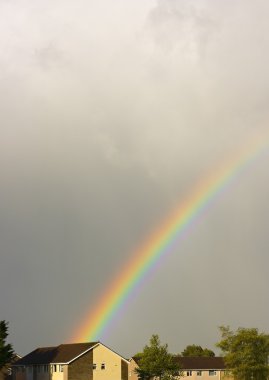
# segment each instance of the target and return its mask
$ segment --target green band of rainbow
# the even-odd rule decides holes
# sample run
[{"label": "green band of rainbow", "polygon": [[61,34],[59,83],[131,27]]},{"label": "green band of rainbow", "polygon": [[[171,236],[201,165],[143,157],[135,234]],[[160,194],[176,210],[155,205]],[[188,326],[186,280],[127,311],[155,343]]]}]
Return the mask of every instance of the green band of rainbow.
[{"label": "green band of rainbow", "polygon": [[216,171],[196,187],[189,197],[183,202],[179,206],[166,220],[160,227],[132,256],[130,261],[123,267],[119,274],[107,288],[97,304],[86,315],[83,322],[76,331],[72,340],[75,341],[94,341],[101,338],[103,334],[119,311],[133,292],[147,275],[149,271],[166,253],[171,244],[180,238],[191,223],[197,219],[202,212],[231,181],[258,156],[268,148],[268,136],[256,136],[249,144],[245,146]]}]

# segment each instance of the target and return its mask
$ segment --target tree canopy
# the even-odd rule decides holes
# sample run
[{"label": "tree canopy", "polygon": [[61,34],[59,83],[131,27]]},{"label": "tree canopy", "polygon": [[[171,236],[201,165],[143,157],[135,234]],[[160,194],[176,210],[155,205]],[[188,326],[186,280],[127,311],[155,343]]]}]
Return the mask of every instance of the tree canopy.
[{"label": "tree canopy", "polygon": [[201,346],[192,344],[194,345],[189,345],[182,351],[181,355],[184,357],[214,357],[215,355],[215,353],[211,350],[206,348],[202,348]]},{"label": "tree canopy", "polygon": [[1,322],[0,320],[0,369],[2,369],[6,364],[10,363],[14,355],[14,352],[11,344],[6,344],[6,339],[8,335],[8,324],[6,321],[2,320]]},{"label": "tree canopy", "polygon": [[135,369],[140,379],[146,380],[153,377],[157,377],[161,380],[170,380],[176,377],[178,378],[180,375],[180,369],[178,365],[175,361],[173,355],[168,352],[168,344],[161,345],[161,343],[158,335],[152,335],[149,345],[145,346],[142,353],[139,354],[139,368]]},{"label": "tree canopy", "polygon": [[269,373],[268,359],[269,351],[269,336],[263,333],[259,333],[257,328],[239,328],[234,333],[229,326],[220,326],[221,340],[216,345],[221,349],[224,355],[225,364],[231,372],[236,380],[267,380]]}]

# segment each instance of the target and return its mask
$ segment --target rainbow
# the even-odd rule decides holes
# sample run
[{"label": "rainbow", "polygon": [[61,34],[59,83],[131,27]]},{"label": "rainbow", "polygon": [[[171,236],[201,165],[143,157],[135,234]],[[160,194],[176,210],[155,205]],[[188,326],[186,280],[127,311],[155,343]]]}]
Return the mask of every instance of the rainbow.
[{"label": "rainbow", "polygon": [[94,341],[99,339],[103,336],[104,332],[111,324],[113,319],[117,317],[120,310],[126,305],[127,301],[143,281],[151,270],[171,249],[174,244],[179,242],[193,222],[197,220],[222,191],[246,168],[263,152],[267,152],[268,144],[268,138],[263,135],[254,138],[232,157],[211,174],[203,181],[196,186],[192,192],[164,222],[158,229],[131,257],[131,258],[112,282],[105,290],[103,295],[94,307],[87,312],[84,319],[72,338],[72,341]]}]

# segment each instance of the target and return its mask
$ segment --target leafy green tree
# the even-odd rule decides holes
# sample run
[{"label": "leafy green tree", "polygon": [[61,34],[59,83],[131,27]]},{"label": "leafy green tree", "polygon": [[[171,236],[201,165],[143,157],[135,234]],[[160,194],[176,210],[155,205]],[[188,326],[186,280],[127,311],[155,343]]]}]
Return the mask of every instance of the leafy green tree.
[{"label": "leafy green tree", "polygon": [[6,344],[6,339],[8,335],[8,324],[6,321],[2,320],[1,322],[0,320],[0,371],[6,364],[10,363],[14,355],[14,352],[11,344]]},{"label": "leafy green tree", "polygon": [[224,355],[225,364],[236,380],[267,380],[269,375],[268,357],[269,353],[269,336],[263,333],[259,333],[257,328],[238,328],[236,332],[232,331],[229,326],[220,326],[221,337],[221,341],[216,344],[221,349]]},{"label": "leafy green tree", "polygon": [[192,344],[194,345],[189,345],[182,351],[181,355],[184,357],[214,357],[215,355],[215,354],[212,350],[205,348],[203,349],[201,346]]},{"label": "leafy green tree", "polygon": [[203,349],[203,355],[201,356],[206,357],[215,357],[215,353],[211,350],[206,348]]},{"label": "leafy green tree", "polygon": [[139,356],[139,367],[135,370],[141,380],[146,380],[156,376],[160,380],[171,380],[175,378],[178,378],[181,374],[179,366],[174,359],[174,356],[168,352],[168,344],[161,345],[161,343],[158,335],[152,335],[150,340],[150,344],[145,346],[143,352]]}]

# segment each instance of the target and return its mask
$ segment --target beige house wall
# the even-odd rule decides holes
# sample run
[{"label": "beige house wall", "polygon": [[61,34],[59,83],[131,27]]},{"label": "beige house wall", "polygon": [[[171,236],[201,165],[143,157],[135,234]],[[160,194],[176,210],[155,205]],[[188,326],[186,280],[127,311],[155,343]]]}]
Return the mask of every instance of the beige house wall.
[{"label": "beige house wall", "polygon": [[[93,380],[122,380],[122,358],[118,355],[109,349],[102,345],[99,345],[93,349],[93,362],[96,366],[96,369],[93,370]],[[105,369],[101,369],[101,364],[105,364]]]},{"label": "beige house wall", "polygon": [[68,365],[64,365],[63,369],[64,367],[64,371],[63,374],[64,374],[63,378],[64,380],[68,380]]},{"label": "beige house wall", "polygon": [[57,365],[57,372],[53,372],[53,365],[49,365],[48,371],[44,371],[44,365],[39,365],[41,366],[26,366],[23,372],[20,368],[20,370],[14,370],[13,380],[68,380],[68,366],[66,365],[63,366],[64,371],[62,372],[59,371],[59,365]]},{"label": "beige house wall", "polygon": [[[20,368],[14,369],[13,379],[9,380],[129,380],[128,378],[129,362],[102,344],[98,344],[87,352],[79,356],[68,364],[33,365],[25,367],[21,366]],[[48,370],[46,370],[46,366],[48,366]]]},{"label": "beige house wall", "polygon": [[[184,370],[182,378],[192,380],[221,380],[221,371],[216,370],[216,375],[209,375],[209,370],[202,370],[201,376],[199,375],[197,375],[197,370],[193,370],[189,371],[185,371]],[[189,372],[189,377],[187,374]],[[191,371],[191,376],[190,374]]]},{"label": "beige house wall", "polygon": [[[52,371],[53,367],[53,365],[51,365],[51,375],[50,379],[53,380],[64,380],[64,372],[60,372],[59,369],[59,365],[57,365],[57,370],[56,372]],[[36,380],[49,380],[49,377],[38,377],[38,379]]]},{"label": "beige house wall", "polygon": [[138,366],[134,360],[132,359],[131,358],[129,365],[129,380],[137,380],[138,378],[137,373],[136,375],[135,369],[139,367]]},{"label": "beige house wall", "polygon": [[191,373],[191,375],[186,373],[191,371],[184,371],[183,373],[183,377],[180,378],[182,378],[192,380],[234,380],[233,376],[227,374],[226,371],[220,370],[216,370],[216,375],[209,375],[209,370],[202,370],[202,372],[201,376],[199,375],[197,375],[197,370],[192,370]]},{"label": "beige house wall", "polygon": [[[187,376],[187,372],[187,371],[183,371],[183,376],[179,378],[181,379],[198,380],[234,380],[234,378],[225,374],[225,371],[216,370],[216,375],[212,376],[209,375],[209,370],[202,370],[202,372],[201,376],[197,376],[197,370],[192,370],[190,376],[190,371],[188,371],[189,372],[189,376]],[[138,380],[138,377],[135,371],[135,370],[138,366],[135,361],[132,359],[130,360],[129,371],[129,380]]]}]

